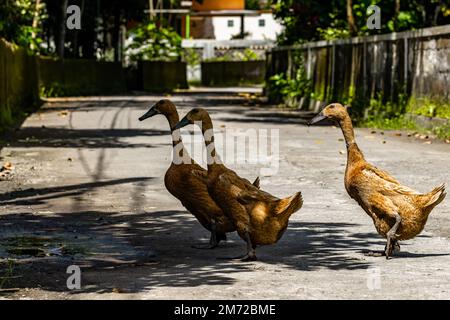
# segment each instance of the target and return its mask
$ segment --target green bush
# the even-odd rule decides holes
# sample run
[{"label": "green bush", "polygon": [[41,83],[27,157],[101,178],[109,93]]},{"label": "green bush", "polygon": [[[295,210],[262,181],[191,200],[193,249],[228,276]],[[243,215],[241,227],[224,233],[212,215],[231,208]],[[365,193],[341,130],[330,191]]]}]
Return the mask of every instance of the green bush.
[{"label": "green bush", "polygon": [[424,98],[411,98],[408,104],[408,112],[419,115],[427,116],[432,117],[436,117],[450,119],[450,103],[446,101],[439,99],[434,99],[426,97]]},{"label": "green bush", "polygon": [[222,56],[220,56],[208,59],[205,59],[205,62],[211,62],[232,61],[259,61],[264,59],[261,57],[254,51],[249,48],[247,48],[243,51],[232,51],[228,52]]},{"label": "green bush", "polygon": [[[13,1],[7,1],[3,4],[0,4],[0,37],[4,38],[8,41],[16,44],[30,51],[43,53],[47,53],[48,49],[43,47],[42,44],[44,40],[42,38],[43,34],[42,25],[48,18],[45,2],[41,2],[36,8],[36,2],[31,0],[17,0]],[[34,27],[33,25],[33,20],[36,19],[37,23]]]},{"label": "green bush", "polygon": [[154,22],[140,24],[128,32],[132,40],[131,44],[126,47],[125,54],[132,61],[146,60],[155,61],[177,61],[181,59],[182,53],[181,43],[182,39],[180,35],[171,28],[158,27]]},{"label": "green bush", "polygon": [[306,71],[305,71],[303,59],[301,55],[298,55],[294,57],[295,64],[297,68],[295,72],[295,76],[291,78],[286,74],[283,73],[272,76],[266,84],[266,88],[268,96],[270,102],[277,103],[282,103],[290,107],[297,107],[300,98],[305,98],[309,99],[313,93],[311,80],[307,78]]}]

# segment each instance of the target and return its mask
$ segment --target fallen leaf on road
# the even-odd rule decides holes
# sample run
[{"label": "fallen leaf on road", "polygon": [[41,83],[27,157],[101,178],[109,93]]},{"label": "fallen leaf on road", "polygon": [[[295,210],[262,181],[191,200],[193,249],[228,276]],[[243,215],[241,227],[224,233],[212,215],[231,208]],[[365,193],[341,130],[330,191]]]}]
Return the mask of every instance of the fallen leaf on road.
[{"label": "fallen leaf on road", "polygon": [[400,133],[395,133],[394,136],[402,136],[402,134]]},{"label": "fallen leaf on road", "polygon": [[386,140],[382,140],[381,143],[384,144],[386,143]]},{"label": "fallen leaf on road", "polygon": [[14,167],[12,163],[10,162],[5,162],[0,171],[10,171],[14,169]]},{"label": "fallen leaf on road", "polygon": [[65,117],[70,113],[66,110],[62,110],[64,111],[61,111],[57,114],[61,117]]},{"label": "fallen leaf on road", "polygon": [[432,141],[425,141],[424,144],[432,144]]},{"label": "fallen leaf on road", "polygon": [[314,143],[318,144],[322,144],[323,142],[323,140],[314,140]]},{"label": "fallen leaf on road", "polygon": [[371,134],[376,134],[378,132],[375,131],[371,131]]},{"label": "fallen leaf on road", "polygon": [[345,150],[341,150],[338,152],[342,155],[346,153]]},{"label": "fallen leaf on road", "polygon": [[74,161],[73,160],[73,159],[69,157],[67,160],[70,162]]}]

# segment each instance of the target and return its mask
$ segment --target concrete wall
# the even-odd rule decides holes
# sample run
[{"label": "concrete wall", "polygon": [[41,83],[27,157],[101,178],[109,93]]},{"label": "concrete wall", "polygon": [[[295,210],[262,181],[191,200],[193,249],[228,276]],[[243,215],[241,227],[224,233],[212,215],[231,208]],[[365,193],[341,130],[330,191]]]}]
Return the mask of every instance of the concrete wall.
[{"label": "concrete wall", "polygon": [[186,63],[177,61],[173,62],[151,61],[140,61],[138,65],[138,83],[141,83],[143,91],[156,92],[161,92],[170,91],[174,89],[181,89],[188,88],[187,79],[187,69]]},{"label": "concrete wall", "polygon": [[265,61],[218,61],[216,62],[202,62],[201,69],[202,85],[207,86],[235,86],[243,84],[258,84],[264,82],[265,68]]},{"label": "concrete wall", "polygon": [[44,95],[49,96],[65,96],[88,95],[96,95],[103,94],[107,95],[120,94],[126,92],[126,84],[125,73],[120,63],[106,62],[101,62],[93,60],[69,59],[62,60],[45,57],[39,57],[38,61],[39,79],[40,92]]},{"label": "concrete wall", "polygon": [[31,111],[39,103],[39,99],[37,83],[36,62],[35,57],[28,54],[25,50],[0,39],[0,131],[13,124],[16,119],[23,117],[25,112]]},{"label": "concrete wall", "polygon": [[331,41],[323,41],[297,46],[275,48],[267,53],[267,79],[276,74],[285,73],[292,75],[299,66],[295,64],[295,55],[302,55],[304,64],[308,77],[312,82],[317,100],[311,100],[307,108],[317,111],[323,102],[338,101],[358,105],[364,108],[371,99],[378,99],[382,96],[383,102],[397,102],[400,96],[417,98],[426,97],[433,99],[449,101],[450,97],[450,25],[398,33]]}]

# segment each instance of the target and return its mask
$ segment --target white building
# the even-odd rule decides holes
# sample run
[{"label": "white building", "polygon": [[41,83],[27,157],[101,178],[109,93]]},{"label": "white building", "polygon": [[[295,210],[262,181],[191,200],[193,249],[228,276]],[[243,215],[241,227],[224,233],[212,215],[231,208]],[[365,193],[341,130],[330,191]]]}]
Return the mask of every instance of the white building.
[{"label": "white building", "polygon": [[[261,13],[260,15],[252,16],[244,16],[244,34],[248,35],[244,39],[253,40],[276,40],[277,35],[283,30],[281,24],[276,21],[272,13]],[[214,30],[214,35],[216,40],[230,40],[234,36],[240,34],[241,30],[241,17],[237,16],[212,16],[212,22]]]}]

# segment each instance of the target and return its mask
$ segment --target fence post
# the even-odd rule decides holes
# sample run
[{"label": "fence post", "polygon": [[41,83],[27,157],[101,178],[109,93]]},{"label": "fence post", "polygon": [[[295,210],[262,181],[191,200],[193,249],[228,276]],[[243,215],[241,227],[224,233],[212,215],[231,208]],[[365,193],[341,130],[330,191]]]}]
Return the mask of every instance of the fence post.
[{"label": "fence post", "polygon": [[408,50],[409,50],[408,43],[408,37],[405,37],[404,40],[404,91],[405,95],[407,93],[408,79],[408,72],[409,60],[408,62],[409,57]]},{"label": "fence post", "polygon": [[332,66],[331,91],[330,99],[333,100],[334,100],[335,84],[335,69],[336,51],[336,45],[333,41],[332,48]]}]

